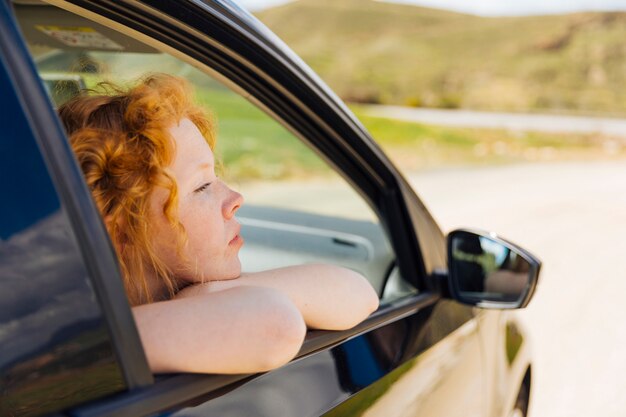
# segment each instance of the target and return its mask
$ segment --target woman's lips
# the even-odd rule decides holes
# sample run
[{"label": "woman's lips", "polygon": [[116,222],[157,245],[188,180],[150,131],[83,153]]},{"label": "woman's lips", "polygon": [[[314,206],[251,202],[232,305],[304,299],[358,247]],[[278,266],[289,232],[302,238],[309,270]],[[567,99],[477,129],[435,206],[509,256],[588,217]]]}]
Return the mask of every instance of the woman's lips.
[{"label": "woman's lips", "polygon": [[232,246],[243,245],[244,241],[244,239],[238,234],[229,242],[229,246]]},{"label": "woman's lips", "polygon": [[241,232],[241,225],[237,222],[235,225],[235,233],[233,238],[229,241],[228,245],[231,246],[239,246],[243,245],[244,241],[240,234]]}]

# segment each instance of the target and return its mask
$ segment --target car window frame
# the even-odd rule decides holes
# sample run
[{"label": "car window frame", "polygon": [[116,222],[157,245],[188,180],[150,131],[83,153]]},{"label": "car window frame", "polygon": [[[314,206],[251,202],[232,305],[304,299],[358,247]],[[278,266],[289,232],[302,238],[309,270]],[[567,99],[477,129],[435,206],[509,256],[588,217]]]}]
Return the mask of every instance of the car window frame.
[{"label": "car window frame", "polygon": [[[275,53],[270,55],[284,64],[277,76],[264,71],[254,72],[254,65],[235,52],[223,42],[224,37],[239,37],[244,49],[251,48],[251,35],[227,20],[228,11],[218,3],[212,4],[190,0],[185,6],[202,8],[205,16],[220,22],[215,33],[207,34],[162,14],[175,12],[182,8],[179,2],[162,2],[159,9],[150,1],[117,4],[106,0],[90,2],[78,0],[68,2],[81,9],[81,16],[86,11],[135,31],[145,30],[145,36],[215,70],[232,85],[241,86],[247,98],[325,156],[334,168],[371,202],[387,230],[402,273],[422,292],[387,304],[355,328],[339,332],[310,331],[297,359],[337,345],[352,337],[406,317],[436,302],[440,298],[424,284],[425,271],[412,217],[405,203],[405,182],[360,125],[325,92],[317,90],[314,82],[292,68],[289,63]],[[44,91],[28,54],[20,65],[24,74],[21,89],[30,94],[29,103],[35,96],[36,108],[44,112],[36,116],[40,141],[51,143],[43,147],[62,189],[62,199],[73,207],[72,217],[81,239],[85,238],[88,264],[96,263],[93,281],[108,322],[113,324],[113,339],[123,359],[123,368],[129,384],[129,392],[71,410],[74,416],[119,415],[154,412],[201,397],[205,400],[216,390],[256,377],[252,375],[171,375],[157,377],[157,384],[149,370],[120,280],[110,279],[112,273],[119,275],[114,253],[99,215],[89,195],[64,133]],[[307,89],[313,104],[305,99],[293,97],[292,86],[284,86],[286,72],[302,77],[288,82]],[[360,164],[357,168],[343,163],[355,156]],[[185,35],[168,37],[169,32],[183,29]],[[331,135],[341,146],[334,147],[325,139]],[[202,52],[194,51],[195,41],[203,44]],[[326,109],[322,114],[314,114],[313,109]],[[105,260],[101,262],[96,254],[104,254]],[[136,13],[125,13],[132,7]],[[171,25],[168,32],[162,25]]]}]

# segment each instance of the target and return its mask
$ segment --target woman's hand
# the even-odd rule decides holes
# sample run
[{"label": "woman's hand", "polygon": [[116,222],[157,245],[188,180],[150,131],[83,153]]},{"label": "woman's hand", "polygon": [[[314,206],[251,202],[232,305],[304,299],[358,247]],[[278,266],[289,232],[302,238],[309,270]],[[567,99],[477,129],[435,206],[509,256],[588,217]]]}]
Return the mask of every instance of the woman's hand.
[{"label": "woman's hand", "polygon": [[212,293],[232,288],[248,286],[271,288],[279,291],[287,296],[296,306],[301,313],[308,328],[332,330],[343,330],[353,327],[362,321],[378,308],[379,300],[377,294],[367,280],[360,274],[351,270],[333,265],[319,264],[311,264],[287,267],[254,273],[244,274],[237,279],[222,281],[213,281],[188,287],[179,293],[182,298],[201,294]]}]

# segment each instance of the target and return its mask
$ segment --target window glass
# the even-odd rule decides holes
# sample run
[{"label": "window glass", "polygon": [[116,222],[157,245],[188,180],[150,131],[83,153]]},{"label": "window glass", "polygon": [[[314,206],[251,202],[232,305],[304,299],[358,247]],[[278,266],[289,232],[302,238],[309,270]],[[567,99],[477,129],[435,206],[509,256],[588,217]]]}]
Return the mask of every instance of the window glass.
[{"label": "window glass", "polygon": [[91,88],[103,81],[110,81],[118,85],[133,83],[137,78],[156,70],[183,77],[193,84],[199,101],[213,114],[218,129],[216,154],[221,164],[219,173],[229,185],[243,194],[245,203],[238,213],[245,242],[241,257],[244,271],[249,272],[289,265],[313,262],[337,264],[359,271],[368,278],[379,294],[391,298],[414,292],[412,287],[405,285],[392,285],[390,290],[384,290],[387,280],[401,280],[394,268],[395,256],[377,216],[363,199],[324,159],[286,128],[238,94],[190,64],[109,28],[60,9],[19,6],[16,11],[40,74],[57,107],[83,87]]},{"label": "window glass", "polygon": [[123,377],[116,361],[106,327],[66,213],[60,203],[28,124],[15,95],[4,67],[0,66],[1,107],[0,120],[2,131],[0,138],[0,175],[4,189],[0,210],[0,341],[0,416],[34,416],[56,411],[124,389]]}]

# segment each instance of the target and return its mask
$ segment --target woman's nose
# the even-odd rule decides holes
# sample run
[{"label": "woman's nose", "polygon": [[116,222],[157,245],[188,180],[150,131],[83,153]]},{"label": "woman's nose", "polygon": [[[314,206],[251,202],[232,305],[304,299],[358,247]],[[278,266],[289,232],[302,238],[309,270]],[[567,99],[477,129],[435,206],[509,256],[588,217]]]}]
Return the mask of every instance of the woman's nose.
[{"label": "woman's nose", "polygon": [[228,194],[229,194],[227,198],[223,207],[223,214],[226,219],[232,218],[243,203],[244,201],[243,196],[239,193],[231,189],[227,185]]}]

